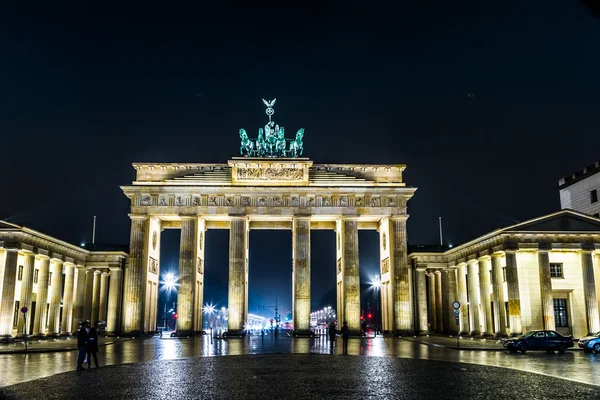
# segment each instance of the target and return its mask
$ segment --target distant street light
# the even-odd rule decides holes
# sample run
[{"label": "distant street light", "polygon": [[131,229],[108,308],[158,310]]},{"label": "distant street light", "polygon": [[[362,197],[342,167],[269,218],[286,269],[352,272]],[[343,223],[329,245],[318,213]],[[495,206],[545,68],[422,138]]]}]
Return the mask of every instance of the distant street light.
[{"label": "distant street light", "polygon": [[168,329],[167,320],[167,305],[170,301],[170,296],[172,291],[177,291],[177,287],[179,286],[178,282],[179,278],[172,273],[168,272],[162,275],[162,279],[159,283],[160,287],[160,291],[167,291],[167,299],[165,303],[164,310],[164,327]]},{"label": "distant street light", "polygon": [[[380,303],[381,281],[379,275],[376,274],[373,279],[371,283],[371,289],[377,292],[377,312],[376,316],[377,316],[376,320],[375,335],[376,337],[380,323],[379,318],[380,320],[379,314],[380,316],[379,309]],[[370,315],[369,313],[369,317],[370,319]]]}]

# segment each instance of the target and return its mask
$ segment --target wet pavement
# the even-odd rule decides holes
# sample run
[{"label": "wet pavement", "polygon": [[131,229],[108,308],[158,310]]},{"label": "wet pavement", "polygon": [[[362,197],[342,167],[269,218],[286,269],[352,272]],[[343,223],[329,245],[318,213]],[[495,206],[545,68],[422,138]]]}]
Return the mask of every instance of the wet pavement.
[{"label": "wet pavement", "polygon": [[[69,351],[77,349],[77,339],[71,336],[67,337],[36,339],[27,340],[27,342],[20,340],[10,343],[0,343],[0,354],[12,354],[30,352],[35,353],[46,352]],[[129,340],[132,340],[130,338],[108,337],[101,337],[99,341],[99,346],[105,346]]]},{"label": "wet pavement", "polygon": [[501,340],[488,338],[476,338],[465,336],[454,337],[452,336],[427,335],[423,336],[412,336],[402,337],[402,339],[422,344],[459,350],[473,350],[478,351],[482,350],[487,351],[503,351],[504,349]]},{"label": "wet pavement", "polygon": [[566,384],[562,379],[507,369],[461,363],[382,357],[363,357],[315,355],[274,355],[254,355],[194,358],[112,366],[80,372],[70,372],[0,389],[0,397],[8,399],[78,399],[92,396],[104,399],[257,399],[310,399],[333,398],[356,399],[372,398],[381,399],[395,398],[412,399],[559,399],[600,399],[600,387],[581,384]]},{"label": "wet pavement", "polygon": [[[353,338],[349,340],[348,354],[365,358],[405,358],[436,361],[447,361],[477,365],[501,367],[521,371],[527,371],[568,380],[600,386],[600,355],[587,354],[581,351],[550,354],[543,352],[529,352],[525,354],[512,354],[502,351],[478,351],[456,350],[431,346],[391,337]],[[186,358],[275,354],[330,354],[339,355],[343,352],[341,340],[336,341],[335,346],[332,350],[326,337],[292,339],[284,335],[274,336],[268,335],[226,340],[206,336],[191,338],[138,338],[101,347],[98,354],[102,365],[114,365]],[[0,386],[5,386],[75,370],[77,351],[62,352],[29,354],[0,354]],[[328,359],[324,357],[318,360]]]}]

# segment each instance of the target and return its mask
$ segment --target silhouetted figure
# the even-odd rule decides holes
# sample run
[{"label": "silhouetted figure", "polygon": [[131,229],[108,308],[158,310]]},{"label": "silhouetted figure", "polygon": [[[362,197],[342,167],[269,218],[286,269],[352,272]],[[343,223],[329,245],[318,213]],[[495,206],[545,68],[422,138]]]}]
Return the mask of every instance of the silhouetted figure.
[{"label": "silhouetted figure", "polygon": [[87,325],[84,321],[80,326],[77,336],[78,357],[77,364],[77,370],[80,371],[84,370],[83,365],[86,355],[86,348],[88,340]]},{"label": "silhouetted figure", "polygon": [[336,334],[336,325],[333,321],[329,324],[328,331],[330,343],[330,347],[333,348],[335,344]]},{"label": "silhouetted figure", "polygon": [[93,357],[96,368],[99,368],[97,355],[98,349],[98,341],[99,339],[96,327],[92,327],[89,332],[88,340],[86,348],[87,352],[88,364],[88,369],[91,368],[91,361]]},{"label": "silhouetted figure", "polygon": [[343,323],[343,325],[341,330],[343,341],[343,354],[347,354],[348,345],[349,331],[348,324],[345,320]]},{"label": "silhouetted figure", "polygon": [[361,325],[361,330],[362,336],[366,336],[367,330],[367,323],[365,322],[364,321]]}]

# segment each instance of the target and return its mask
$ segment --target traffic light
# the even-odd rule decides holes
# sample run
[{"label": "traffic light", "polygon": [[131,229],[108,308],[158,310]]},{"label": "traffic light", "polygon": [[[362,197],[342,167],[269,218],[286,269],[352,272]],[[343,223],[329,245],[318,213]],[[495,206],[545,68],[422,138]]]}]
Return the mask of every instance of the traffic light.
[{"label": "traffic light", "polygon": [[372,314],[368,314],[368,318],[371,319],[372,318]]},{"label": "traffic light", "polygon": [[178,314],[174,314],[174,318],[177,319],[178,318]]},{"label": "traffic light", "polygon": [[364,321],[364,317],[362,314],[360,317],[361,322],[363,319]]}]

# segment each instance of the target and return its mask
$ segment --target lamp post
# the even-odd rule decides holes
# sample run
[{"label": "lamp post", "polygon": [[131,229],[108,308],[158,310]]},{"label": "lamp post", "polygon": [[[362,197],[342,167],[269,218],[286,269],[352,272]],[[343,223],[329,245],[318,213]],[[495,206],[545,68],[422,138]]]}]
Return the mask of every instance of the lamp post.
[{"label": "lamp post", "polygon": [[377,336],[378,329],[380,324],[380,313],[379,309],[380,305],[380,299],[381,283],[380,278],[378,274],[376,274],[373,279],[371,287],[377,292],[377,300],[376,315],[377,315],[376,319],[375,336]]},{"label": "lamp post", "polygon": [[172,291],[177,291],[178,282],[178,278],[172,272],[166,272],[162,277],[162,281],[160,281],[161,291],[167,291],[167,298],[164,309],[164,326],[168,331],[167,309],[167,305],[170,301],[170,296]]}]

